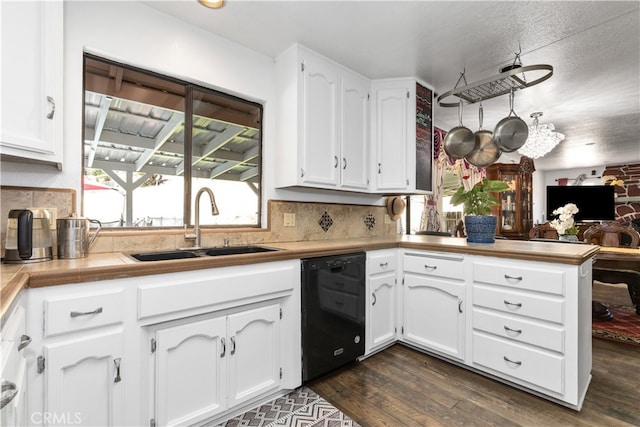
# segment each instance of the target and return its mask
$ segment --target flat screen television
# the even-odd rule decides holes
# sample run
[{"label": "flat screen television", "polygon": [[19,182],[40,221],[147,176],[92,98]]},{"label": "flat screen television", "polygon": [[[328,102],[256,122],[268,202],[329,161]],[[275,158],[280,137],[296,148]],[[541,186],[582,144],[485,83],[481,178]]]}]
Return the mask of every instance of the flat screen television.
[{"label": "flat screen television", "polygon": [[576,222],[590,221],[611,221],[615,219],[614,190],[614,186],[547,186],[546,213],[548,221],[557,217],[551,213],[556,209],[563,206],[568,203],[573,203],[578,207],[579,211],[574,217]]}]

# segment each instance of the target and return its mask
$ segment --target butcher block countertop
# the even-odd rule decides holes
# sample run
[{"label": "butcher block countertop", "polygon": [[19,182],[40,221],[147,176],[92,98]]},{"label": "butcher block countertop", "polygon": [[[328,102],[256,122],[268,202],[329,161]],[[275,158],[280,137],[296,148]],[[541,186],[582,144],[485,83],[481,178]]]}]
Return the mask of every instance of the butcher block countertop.
[{"label": "butcher block countertop", "polygon": [[1,279],[0,303],[2,317],[7,312],[13,301],[22,289],[159,274],[179,272],[192,270],[267,262],[390,248],[400,248],[490,256],[505,258],[579,265],[596,254],[600,246],[581,244],[506,240],[497,240],[491,244],[479,244],[467,243],[465,238],[405,235],[389,238],[373,238],[267,243],[259,243],[258,245],[281,249],[276,251],[258,253],[162,261],[139,262],[125,253],[105,253],[91,254],[85,258],[68,260],[58,259],[45,262],[29,264],[4,264],[0,265]]}]

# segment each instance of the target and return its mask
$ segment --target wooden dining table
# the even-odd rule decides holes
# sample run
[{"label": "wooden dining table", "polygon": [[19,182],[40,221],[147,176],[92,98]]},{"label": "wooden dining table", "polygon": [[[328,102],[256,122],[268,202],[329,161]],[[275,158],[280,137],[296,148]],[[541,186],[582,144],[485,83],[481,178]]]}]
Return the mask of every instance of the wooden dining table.
[{"label": "wooden dining table", "polygon": [[605,279],[605,283],[626,283],[628,287],[629,293],[637,314],[640,315],[640,248],[602,247],[595,257],[593,267],[594,268],[593,277],[596,280]]}]

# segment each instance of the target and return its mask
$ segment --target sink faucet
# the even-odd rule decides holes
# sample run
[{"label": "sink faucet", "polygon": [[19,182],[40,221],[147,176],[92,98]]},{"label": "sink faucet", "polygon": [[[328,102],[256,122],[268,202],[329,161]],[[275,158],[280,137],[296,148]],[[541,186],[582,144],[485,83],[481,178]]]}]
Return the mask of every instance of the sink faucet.
[{"label": "sink faucet", "polygon": [[201,237],[199,211],[200,211],[200,199],[203,193],[207,193],[209,195],[211,202],[212,215],[218,215],[219,213],[212,190],[207,187],[202,187],[197,193],[195,199],[195,222],[194,229],[195,235],[185,235],[185,239],[195,239],[194,248],[200,248]]}]

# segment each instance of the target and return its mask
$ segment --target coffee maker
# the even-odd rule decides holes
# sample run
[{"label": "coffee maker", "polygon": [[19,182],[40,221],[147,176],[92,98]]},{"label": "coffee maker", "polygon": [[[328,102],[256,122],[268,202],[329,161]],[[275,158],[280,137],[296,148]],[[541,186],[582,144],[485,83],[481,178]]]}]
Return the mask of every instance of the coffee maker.
[{"label": "coffee maker", "polygon": [[9,211],[6,237],[4,263],[29,263],[53,260],[50,213],[45,209],[17,209]]}]

